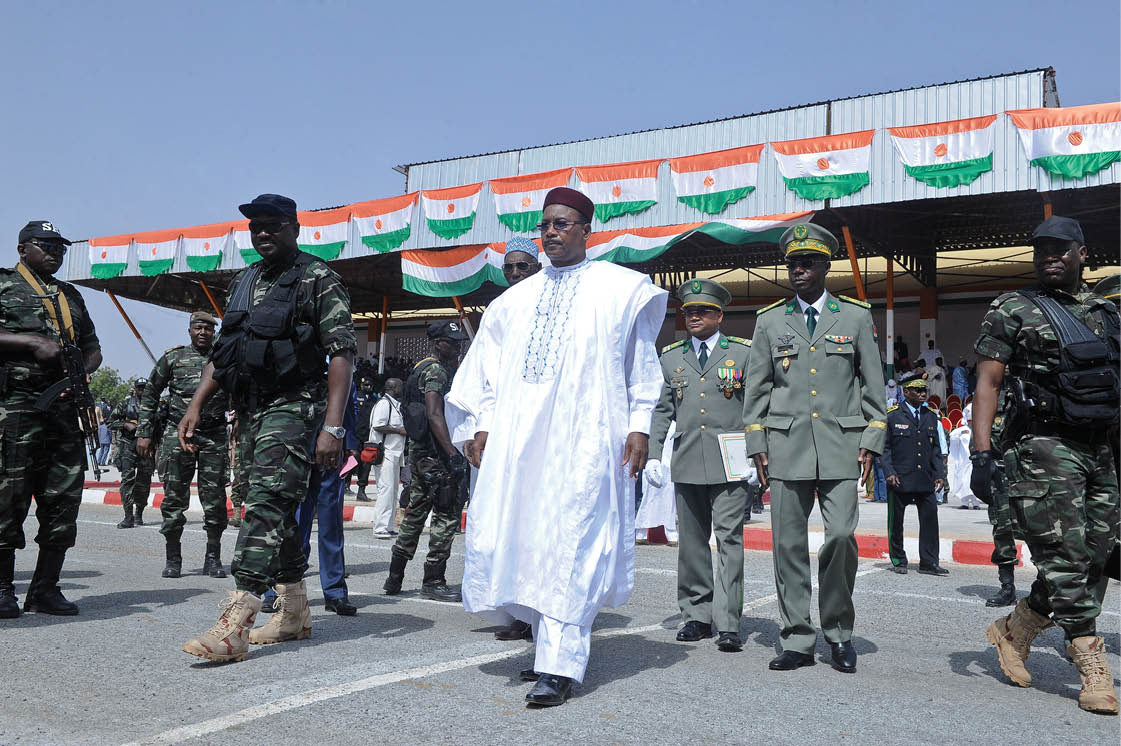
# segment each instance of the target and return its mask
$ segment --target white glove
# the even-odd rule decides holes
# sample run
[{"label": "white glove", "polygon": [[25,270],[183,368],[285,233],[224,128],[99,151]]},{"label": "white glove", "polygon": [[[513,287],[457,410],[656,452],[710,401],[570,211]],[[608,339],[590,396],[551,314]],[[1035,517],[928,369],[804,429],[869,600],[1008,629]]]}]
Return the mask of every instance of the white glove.
[{"label": "white glove", "polygon": [[655,459],[647,460],[644,470],[644,475],[649,483],[656,488],[661,488],[664,484],[662,465],[662,461]]}]

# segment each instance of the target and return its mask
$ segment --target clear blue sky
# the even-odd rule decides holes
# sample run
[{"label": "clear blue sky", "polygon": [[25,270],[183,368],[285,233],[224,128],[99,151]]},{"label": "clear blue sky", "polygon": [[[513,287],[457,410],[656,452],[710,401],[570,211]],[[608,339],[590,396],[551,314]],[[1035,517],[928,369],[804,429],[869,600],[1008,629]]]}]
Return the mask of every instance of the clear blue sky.
[{"label": "clear blue sky", "polygon": [[[1067,106],[1119,100],[1117,0],[1064,3],[1018,0],[925,3],[869,1],[791,3],[624,1],[546,3],[382,2],[66,2],[4,3],[0,143],[0,231],[11,237],[3,265],[15,264],[16,233],[28,219],[52,219],[72,239],[238,218],[236,205],[265,190],[292,195],[304,209],[400,194],[404,179],[390,168],[398,164],[693,122],[865,93],[1048,66],[1056,67],[1061,101]],[[127,375],[146,374],[151,365],[104,295],[85,291],[110,365]],[[186,340],[186,315],[125,300],[155,353]]]}]

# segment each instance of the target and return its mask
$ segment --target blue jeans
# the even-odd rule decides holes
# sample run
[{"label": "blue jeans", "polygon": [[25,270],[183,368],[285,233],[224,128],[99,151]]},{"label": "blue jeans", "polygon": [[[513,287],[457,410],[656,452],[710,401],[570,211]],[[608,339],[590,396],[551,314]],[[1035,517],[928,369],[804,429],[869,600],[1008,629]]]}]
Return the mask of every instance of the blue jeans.
[{"label": "blue jeans", "polygon": [[888,502],[886,482],[884,472],[879,458],[874,459],[874,502]]},{"label": "blue jeans", "polygon": [[103,466],[107,465],[110,448],[110,444],[101,444],[96,453],[96,461],[99,466]]}]

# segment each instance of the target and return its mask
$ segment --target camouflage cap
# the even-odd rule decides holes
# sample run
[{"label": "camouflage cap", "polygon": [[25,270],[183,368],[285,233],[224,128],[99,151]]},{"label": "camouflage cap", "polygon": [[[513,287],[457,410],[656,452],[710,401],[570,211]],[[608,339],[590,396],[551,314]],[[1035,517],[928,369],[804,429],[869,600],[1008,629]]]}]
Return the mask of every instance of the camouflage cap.
[{"label": "camouflage cap", "polygon": [[203,322],[217,327],[218,321],[212,314],[205,311],[197,311],[190,314],[189,324],[193,324],[196,322]]},{"label": "camouflage cap", "polygon": [[716,281],[705,278],[695,278],[684,283],[677,289],[677,295],[682,303],[682,307],[697,306],[713,307],[721,310],[730,304],[732,297],[730,292],[722,285]]},{"label": "camouflage cap", "polygon": [[783,251],[784,257],[795,255],[811,254],[831,258],[836,252],[839,245],[837,239],[827,230],[817,225],[810,223],[800,223],[791,227],[784,232],[779,240],[779,244]]}]

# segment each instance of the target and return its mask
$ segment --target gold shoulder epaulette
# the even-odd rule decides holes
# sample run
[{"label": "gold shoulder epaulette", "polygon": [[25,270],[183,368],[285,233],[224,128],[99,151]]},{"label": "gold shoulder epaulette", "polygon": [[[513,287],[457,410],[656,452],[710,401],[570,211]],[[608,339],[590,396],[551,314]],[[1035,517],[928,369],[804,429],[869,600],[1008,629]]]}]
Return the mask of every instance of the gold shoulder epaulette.
[{"label": "gold shoulder epaulette", "polygon": [[899,408],[899,407],[898,403],[891,405],[887,410],[888,414],[889,413]]},{"label": "gold shoulder epaulette", "polygon": [[842,300],[849,303],[862,307],[866,309],[870,309],[871,307],[870,303],[853,298],[843,295],[838,295],[837,297]]},{"label": "gold shoulder epaulette", "polygon": [[756,311],[757,315],[761,315],[765,312],[774,308],[777,306],[782,305],[786,302],[784,299],[780,299],[769,305]]},{"label": "gold shoulder epaulette", "polygon": [[670,344],[666,346],[661,349],[661,355],[676,348],[683,347],[688,343],[688,340],[683,339]]},{"label": "gold shoulder epaulette", "polygon": [[750,347],[751,345],[751,340],[739,337],[728,335],[725,336],[729,341],[741,344],[742,345]]}]

